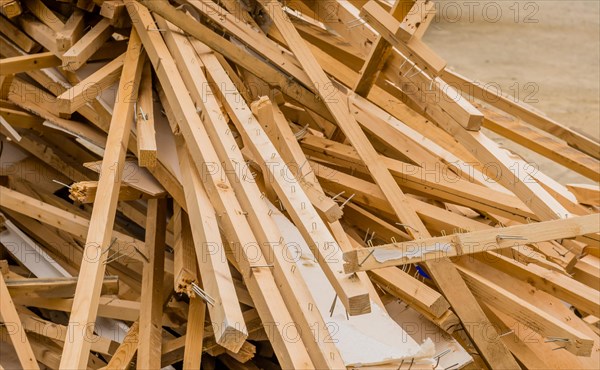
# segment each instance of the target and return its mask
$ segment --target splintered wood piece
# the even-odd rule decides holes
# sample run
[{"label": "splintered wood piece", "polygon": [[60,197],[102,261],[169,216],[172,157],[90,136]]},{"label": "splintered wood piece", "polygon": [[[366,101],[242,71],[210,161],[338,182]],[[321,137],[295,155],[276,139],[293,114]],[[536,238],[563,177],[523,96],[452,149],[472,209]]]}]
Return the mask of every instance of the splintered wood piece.
[{"label": "splintered wood piece", "polygon": [[150,199],[148,203],[145,240],[148,253],[148,261],[144,266],[142,276],[142,287],[140,303],[139,333],[137,369],[153,369],[160,368],[161,356],[163,299],[162,295],[163,289],[163,279],[165,252],[165,243],[167,203],[165,199]]},{"label": "splintered wood piece", "polygon": [[39,366],[22,324],[6,284],[4,278],[3,274],[0,274],[0,318],[7,330],[11,342],[17,354],[20,364],[23,369],[39,369]]},{"label": "splintered wood piece", "polygon": [[106,251],[111,243],[111,231],[113,227],[118,199],[118,190],[120,186],[122,177],[127,144],[133,118],[133,103],[136,99],[144,56],[141,42],[135,30],[132,30],[118,91],[120,98],[115,103],[102,166],[98,192],[99,196],[95,200],[85,246],[85,256],[95,256],[83,259],[74,301],[74,308],[69,321],[69,330],[79,334],[65,344],[61,361],[61,368],[81,368],[86,366],[91,344],[81,331],[82,327],[91,332],[97,315],[100,283],[106,267],[107,255]]},{"label": "splintered wood piece", "polygon": [[44,52],[42,53],[25,55],[16,57],[0,59],[0,73],[3,75],[13,74],[25,72],[31,70],[53,67],[61,65],[62,61],[51,52]]},{"label": "splintered wood piece", "polygon": [[[206,164],[217,164],[221,162],[197,113],[195,105],[190,96],[179,92],[187,90],[184,82],[171,55],[159,33],[148,31],[157,27],[147,8],[140,3],[127,7],[136,30],[140,32],[146,50],[157,74],[173,113],[200,175],[204,177],[205,183],[212,203],[218,213],[223,215],[222,219],[237,262],[242,272],[246,284],[254,300],[264,322],[281,323],[293,322],[291,317],[263,255],[260,251],[253,250],[254,255],[250,258],[245,246],[258,245],[246,217],[241,213],[242,209],[233,192],[230,183],[219,171],[215,172],[208,169]],[[282,366],[293,368],[315,368],[302,341],[293,343],[285,338],[279,327],[268,331],[269,338],[272,342]],[[143,4],[151,4],[157,2],[146,2]],[[125,4],[134,3],[129,0]]]},{"label": "splintered wood piece", "polygon": [[156,166],[157,162],[157,147],[154,117],[154,108],[152,84],[152,69],[151,65],[148,61],[143,69],[138,100],[136,107],[137,111],[134,115],[137,117],[136,124],[137,143],[138,153],[138,162],[140,167],[147,167],[152,168]]},{"label": "splintered wood piece", "polygon": [[95,72],[72,87],[57,97],[58,109],[61,113],[66,113],[70,114],[76,111],[86,104],[90,103],[99,96],[101,96],[104,90],[110,87],[119,80],[123,66],[125,55],[124,53],[103,66]]},{"label": "splintered wood piece", "polygon": [[446,236],[428,239],[421,239],[413,241],[383,245],[344,253],[344,259],[347,263],[343,266],[347,272],[364,271],[389,266],[396,266],[438,259],[444,257],[454,257],[462,255],[478,253],[550,240],[572,238],[581,235],[600,232],[600,213],[586,216],[574,217],[567,219],[520,225]]},{"label": "splintered wood piece", "polygon": [[[72,184],[69,190],[69,197],[76,202],[85,203],[93,203],[96,197],[98,188],[98,181],[83,181]],[[129,201],[141,199],[146,199],[155,198],[138,190],[122,184],[119,191],[119,201]]]},{"label": "splintered wood piece", "polygon": [[102,19],[89,31],[84,35],[62,55],[63,68],[69,71],[74,71],[80,68],[94,53],[100,49],[111,36],[113,32],[113,30],[108,19]]}]

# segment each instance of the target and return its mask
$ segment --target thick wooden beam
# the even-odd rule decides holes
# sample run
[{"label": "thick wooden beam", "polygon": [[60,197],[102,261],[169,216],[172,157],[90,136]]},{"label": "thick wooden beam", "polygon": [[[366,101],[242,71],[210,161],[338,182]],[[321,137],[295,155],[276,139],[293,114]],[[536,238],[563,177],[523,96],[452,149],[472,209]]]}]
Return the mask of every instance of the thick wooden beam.
[{"label": "thick wooden beam", "polygon": [[43,52],[41,53],[0,59],[0,73],[3,75],[15,74],[38,69],[60,66],[62,61],[51,52]]},{"label": "thick wooden beam", "polygon": [[85,23],[84,22],[84,13],[79,9],[74,9],[73,13],[70,16],[65,23],[63,28],[57,31],[56,38],[57,49],[59,52],[63,52],[67,50],[72,46],[83,36]]},{"label": "thick wooden beam", "polygon": [[51,9],[46,6],[42,0],[21,0],[33,15],[34,15],[42,22],[52,29],[53,31],[58,32],[63,29],[64,25],[65,25],[62,21]]},{"label": "thick wooden beam", "polygon": [[22,324],[4,279],[4,275],[0,274],[0,318],[7,330],[11,342],[17,354],[20,364],[23,369],[40,369],[33,351],[26,335],[24,326]]},{"label": "thick wooden beam", "polygon": [[198,296],[190,298],[187,328],[185,339],[185,347],[183,362],[183,369],[200,369],[203,349],[204,327],[206,308],[206,303]]},{"label": "thick wooden beam", "polygon": [[141,81],[136,115],[137,119],[136,124],[137,144],[138,154],[137,152],[139,166],[152,168],[156,166],[157,162],[157,144],[155,128],[153,95],[152,84],[152,68],[149,62],[144,67]]},{"label": "thick wooden beam", "polygon": [[66,342],[61,360],[61,368],[81,368],[86,366],[90,345],[84,334],[92,331],[97,314],[101,277],[105,271],[107,256],[106,252],[111,243],[111,232],[114,222],[118,197],[118,192],[121,182],[128,138],[131,131],[133,115],[133,103],[137,98],[137,93],[144,57],[141,42],[135,30],[132,30],[118,91],[120,97],[117,101],[114,108],[101,173],[99,187],[99,196],[95,200],[86,241],[84,257],[74,300],[74,309],[70,316],[69,329],[78,334],[71,340]]},{"label": "thick wooden beam", "polygon": [[520,225],[446,236],[399,243],[393,243],[344,253],[344,259],[346,263],[344,267],[346,272],[365,271],[388,266],[397,266],[438,259],[445,257],[455,257],[468,254],[478,253],[544,241],[573,238],[579,235],[600,232],[600,213],[591,215],[575,217],[567,219]]},{"label": "thick wooden beam", "polygon": [[84,35],[62,55],[63,68],[72,71],[79,69],[95,52],[99,50],[112,35],[113,30],[108,19],[102,19],[89,31]]},{"label": "thick wooden beam", "polygon": [[[199,268],[203,289],[214,301],[208,308],[216,341],[222,346],[235,352],[239,350],[247,337],[247,332],[233,282],[230,270],[222,248],[223,242],[220,233],[214,208],[211,204],[200,177],[190,161],[189,155],[181,138],[178,143],[178,154],[190,220],[186,216],[182,228],[182,243],[192,242]],[[189,222],[193,223],[194,227],[190,229]],[[189,231],[192,235],[187,235]],[[193,240],[188,239],[192,236]]]},{"label": "thick wooden beam", "polygon": [[58,110],[62,113],[71,114],[100,96],[101,96],[104,90],[110,87],[117,81],[118,81],[122,71],[125,53],[109,62],[93,73],[57,97]]},{"label": "thick wooden beam", "polygon": [[145,240],[148,252],[148,262],[144,265],[142,278],[141,305],[139,323],[139,335],[137,369],[153,369],[160,368],[161,358],[163,301],[163,281],[165,250],[166,220],[167,204],[166,199],[150,199],[148,203]]}]

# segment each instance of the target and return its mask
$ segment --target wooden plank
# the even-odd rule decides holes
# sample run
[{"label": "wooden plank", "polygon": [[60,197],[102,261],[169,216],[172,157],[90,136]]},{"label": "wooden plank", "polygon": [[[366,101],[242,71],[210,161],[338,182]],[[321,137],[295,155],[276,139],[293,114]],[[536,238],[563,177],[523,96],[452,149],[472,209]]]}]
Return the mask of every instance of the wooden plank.
[{"label": "wooden plank", "polygon": [[0,69],[2,74],[4,75],[20,73],[27,71],[58,66],[63,62],[51,52],[42,52],[44,53],[33,54],[9,58],[0,59]]},{"label": "wooden plank", "polygon": [[[186,90],[186,86],[160,34],[148,32],[148,28],[156,28],[155,24],[148,10],[141,4],[127,7],[135,27],[141,34],[145,47],[167,97],[179,128],[184,136],[191,155],[196,159],[195,163],[200,175],[205,177],[205,183],[213,204],[217,212],[226,216],[222,218],[229,233],[228,238],[235,250],[234,254],[241,269],[246,285],[253,296],[263,321],[281,323],[293,322],[276,285],[269,267],[261,267],[267,265],[263,255],[259,252],[258,258],[252,257],[248,258],[242,246],[253,245],[257,243],[245,217],[227,179],[216,173],[211,173],[203,163],[221,163],[205,130],[191,98],[177,92]],[[310,368],[314,366],[303,344],[286,341],[279,327],[267,333],[283,366],[293,368]],[[148,5],[158,5],[158,2],[143,2]]]},{"label": "wooden plank", "polygon": [[600,232],[600,213],[586,216],[574,217],[567,219],[520,225],[488,230],[476,231],[470,233],[450,235],[441,237],[398,243],[388,244],[344,253],[344,259],[346,263],[344,267],[346,272],[364,271],[387,266],[396,266],[438,259],[444,257],[453,257],[505,248],[551,240],[572,238],[576,236],[591,233]]},{"label": "wooden plank", "polygon": [[[61,209],[5,187],[0,187],[0,206],[28,216],[42,222],[68,232],[80,238],[85,238],[90,227],[90,221],[82,217]],[[111,249],[114,252],[140,260],[145,262],[145,253],[146,249],[143,242],[131,237],[117,231],[113,231],[112,236],[116,239]]]},{"label": "wooden plank", "polygon": [[69,49],[83,36],[85,23],[84,13],[79,9],[74,9],[72,13],[65,23],[63,28],[57,31],[56,40],[57,50],[61,52],[67,51]]},{"label": "wooden plank", "polygon": [[98,97],[102,95],[103,91],[110,87],[119,80],[123,66],[125,54],[123,54],[109,62],[71,88],[61,94],[57,98],[58,110],[62,113],[66,113],[71,114]]},{"label": "wooden plank", "polygon": [[198,297],[192,297],[190,300],[188,318],[187,329],[185,339],[185,348],[183,362],[183,369],[200,369],[203,349],[204,327],[206,305],[202,299]]},{"label": "wooden plank", "polygon": [[[29,297],[64,298],[74,297],[73,296],[78,278],[65,277],[63,278],[35,278],[12,280],[6,280],[6,284],[12,296],[16,298]],[[118,277],[114,276],[103,277],[101,284],[101,293],[105,295],[118,294]]]},{"label": "wooden plank", "polygon": [[37,361],[27,337],[25,331],[8,290],[3,275],[0,273],[0,318],[6,327],[9,335],[8,335],[21,365],[25,369],[40,369]]},{"label": "wooden plank", "polygon": [[102,19],[89,31],[84,35],[62,55],[63,68],[70,71],[74,71],[80,68],[94,53],[100,49],[107,40],[111,37],[113,30],[109,20],[105,19]]},{"label": "wooden plank", "polygon": [[[232,87],[232,82],[221,73],[207,67],[211,78],[217,86],[223,89],[221,93],[230,116],[241,134],[244,140],[264,167],[279,197],[315,255],[315,257],[350,315],[357,315],[370,312],[370,303],[367,290],[358,280],[339,272],[341,268],[341,249],[314,208],[309,198],[295,179],[291,181],[285,177],[285,172],[289,173],[289,169],[254,116],[245,104],[228,93]],[[258,109],[257,105],[253,105],[253,110]]]},{"label": "wooden plank", "polygon": [[[181,139],[178,143],[178,153],[190,219],[194,227],[188,230],[189,225],[182,226],[184,231],[191,231],[192,240],[195,251],[204,290],[214,301],[208,308],[215,338],[218,344],[234,352],[239,350],[247,337],[247,332],[231,275],[224,252],[216,215],[196,169],[191,165],[189,156]],[[184,234],[182,242],[191,235]]]},{"label": "wooden plank", "polygon": [[[133,110],[133,102],[136,98],[144,58],[141,42],[134,29],[130,37],[128,49],[119,86],[118,93],[122,98],[117,101],[113,110],[113,115],[107,141],[107,147],[102,166],[99,187],[99,195],[94,203],[89,230],[86,240],[85,256],[95,256],[95,259],[83,258],[80,276],[74,300],[74,310],[70,315],[69,330],[79,330],[83,327],[91,332],[97,313],[97,305],[99,297],[99,279],[103,274],[106,266],[105,262],[107,257],[105,252],[110,244],[110,234],[114,221],[118,197],[118,190],[121,182],[128,137],[131,130]],[[90,343],[86,341],[84,335],[75,335],[72,341],[65,343],[61,364],[61,368],[81,368],[86,365],[86,361],[90,348]]]},{"label": "wooden plank", "polygon": [[462,264],[457,267],[468,283],[470,288],[479,299],[496,308],[505,312],[506,314],[526,323],[531,328],[546,338],[565,338],[561,342],[559,346],[572,353],[578,356],[590,357],[594,340],[584,333],[571,326],[542,309],[533,303],[528,301],[519,295],[511,291],[510,287],[503,287],[488,279],[477,271]]},{"label": "wooden plank", "polygon": [[162,329],[163,297],[162,298],[165,249],[166,217],[167,207],[166,199],[150,199],[148,203],[145,240],[148,252],[148,261],[144,266],[142,280],[141,305],[139,323],[138,356],[137,369],[152,369],[159,368],[161,359]]},{"label": "wooden plank", "polygon": [[532,111],[519,102],[486,88],[484,83],[469,80],[455,72],[445,71],[443,76],[452,86],[508,113],[520,118],[526,122],[536,127],[560,138],[565,141],[571,146],[597,159],[600,159],[600,144],[597,140],[593,140],[545,116]]},{"label": "wooden plank", "polygon": [[153,94],[152,85],[152,68],[149,61],[144,67],[137,106],[137,112],[135,113],[137,118],[136,122],[136,126],[138,157],[138,162],[140,167],[155,167],[157,163],[157,148],[156,135],[155,131]]},{"label": "wooden plank", "polygon": [[130,327],[123,341],[113,354],[105,369],[108,370],[126,370],[130,365],[137,351],[139,334],[139,321],[136,320]]},{"label": "wooden plank", "polygon": [[56,41],[56,33],[52,29],[29,14],[25,14],[17,18],[17,22],[23,31],[30,37],[49,51],[58,54],[58,51]]},{"label": "wooden plank", "polygon": [[53,31],[58,32],[62,30],[65,24],[63,22],[57,15],[40,0],[21,0],[33,15],[34,15],[41,21],[53,30]]},{"label": "wooden plank", "polygon": [[499,114],[488,109],[478,107],[485,115],[483,126],[507,138],[524,147],[542,155],[565,167],[570,169],[592,180],[596,180],[600,178],[600,161],[581,152],[569,146],[564,142],[548,133],[538,130],[511,116]]},{"label": "wooden plank", "polygon": [[533,264],[523,264],[506,257],[499,254],[488,254],[486,255],[477,255],[476,258],[485,263],[512,276],[528,283],[537,289],[544,291],[562,300],[571,304],[581,310],[597,316],[600,314],[600,291],[585,285],[564,274]]},{"label": "wooden plank", "polygon": [[22,13],[22,9],[20,4],[19,1],[17,1],[3,0],[0,4],[0,13],[10,19],[15,17],[21,14]]},{"label": "wooden plank", "polygon": [[8,38],[26,53],[30,53],[35,52],[39,50],[41,46],[33,40],[11,22],[3,20],[0,23],[0,32]]}]

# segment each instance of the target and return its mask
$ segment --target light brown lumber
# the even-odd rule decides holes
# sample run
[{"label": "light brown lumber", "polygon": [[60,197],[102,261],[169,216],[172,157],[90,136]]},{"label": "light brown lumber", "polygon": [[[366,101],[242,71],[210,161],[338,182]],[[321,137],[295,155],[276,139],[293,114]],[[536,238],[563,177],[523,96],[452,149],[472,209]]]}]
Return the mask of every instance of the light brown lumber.
[{"label": "light brown lumber", "polygon": [[24,326],[22,324],[6,285],[3,274],[0,274],[0,318],[7,330],[11,342],[23,369],[40,369],[33,351],[26,335]]},{"label": "light brown lumber", "polygon": [[52,29],[29,14],[24,14],[17,18],[17,22],[22,30],[24,32],[30,37],[49,51],[58,54],[56,42],[56,33]]},{"label": "light brown lumber", "polygon": [[[90,221],[80,216],[25,195],[21,193],[5,187],[0,187],[0,206],[14,211],[38,220],[49,225],[68,232],[80,238],[85,238],[88,232],[90,225]],[[146,250],[143,242],[128,236],[117,231],[113,231],[112,235],[116,240],[111,250],[130,257],[144,261]]]},{"label": "light brown lumber", "polygon": [[[224,246],[220,233],[214,208],[211,204],[201,179],[196,170],[192,165],[184,144],[180,137],[177,143],[179,160],[190,219],[187,225],[182,225],[182,243],[193,242],[198,263],[203,289],[214,301],[208,308],[215,338],[218,344],[235,352],[239,350],[247,337],[247,330],[245,326],[225,254]],[[190,221],[195,226],[190,230],[192,235],[187,235]],[[191,236],[194,240],[185,240]]]},{"label": "light brown lumber", "polygon": [[187,327],[185,341],[183,364],[183,369],[200,369],[203,349],[204,326],[206,307],[206,305],[200,297],[191,297],[190,300]]},{"label": "light brown lumber", "polygon": [[[133,102],[136,100],[144,57],[141,42],[136,32],[132,30],[118,91],[120,98],[115,103],[102,166],[98,192],[100,196],[95,200],[85,247],[85,255],[93,258],[84,258],[79,276],[80,277],[74,300],[74,309],[70,316],[69,329],[80,332],[81,328],[85,327],[87,331],[91,331],[97,316],[100,278],[104,273],[107,254],[103,253],[110,246],[111,231],[113,226],[118,198],[118,192],[121,182],[127,144],[133,117]],[[86,360],[90,350],[90,343],[86,341],[84,335],[75,335],[73,341],[66,342],[61,360],[61,368],[83,368],[86,364]]]},{"label": "light brown lumber", "polygon": [[[274,63],[287,71],[289,69],[297,73],[294,77],[303,83],[297,82],[287,74],[269,64],[250,57],[248,53],[219,36],[191,17],[164,2],[141,0],[140,2],[159,15],[207,45],[216,52],[220,53],[252,73],[265,78],[269,84],[280,87],[291,98],[300,102],[321,116],[330,117],[330,114],[321,100],[314,99],[314,95],[304,86],[311,86],[305,74],[294,65],[293,59],[283,58],[280,63]],[[270,49],[268,54],[272,58],[282,58],[282,50]],[[223,10],[218,11],[210,10],[208,13],[214,16],[227,11]],[[216,23],[220,25],[223,21],[231,22],[230,17],[226,17]],[[273,42],[265,38],[266,45],[273,47]],[[235,37],[245,37],[246,32]],[[241,26],[238,21],[234,24]]]},{"label": "light brown lumber", "polygon": [[72,14],[67,20],[63,28],[57,31],[56,37],[57,51],[63,52],[67,50],[81,38],[83,34],[85,25],[84,18],[84,13],[79,9],[74,9]]},{"label": "light brown lumber", "polygon": [[80,68],[95,52],[99,50],[112,35],[113,30],[109,20],[103,18],[89,31],[84,35],[62,55],[63,68],[70,71],[74,71]]},{"label": "light brown lumber", "polygon": [[[298,182],[294,179],[286,179],[284,173],[289,170],[286,164],[256,119],[243,104],[234,105],[234,100],[228,100],[228,94],[222,92],[227,102],[231,117],[242,136],[246,145],[248,145],[265,170],[271,181],[279,197],[295,224],[299,229],[325,274],[337,293],[340,300],[350,315],[357,315],[370,312],[370,303],[368,291],[359,280],[343,273],[341,254],[341,249],[337,242],[317,213],[310,200]],[[223,85],[223,80],[214,79],[218,87]],[[253,103],[253,110],[257,111],[258,106]]]},{"label": "light brown lumber", "polygon": [[100,15],[110,20],[112,25],[116,28],[125,28],[130,25],[130,20],[126,10],[124,2],[120,0],[108,0],[102,2],[100,11]]},{"label": "light brown lumber", "polygon": [[0,32],[12,41],[16,45],[20,48],[27,53],[32,53],[37,51],[42,47],[33,40],[21,30],[10,22],[4,20],[0,18]]},{"label": "light brown lumber", "polygon": [[58,110],[62,113],[66,113],[71,114],[92,101],[102,94],[104,90],[110,87],[119,80],[123,66],[125,54],[123,54],[109,62],[71,88],[61,94],[57,98]]},{"label": "light brown lumber", "polygon": [[442,76],[455,88],[515,116],[536,127],[566,141],[569,145],[597,159],[600,159],[600,144],[597,140],[593,140],[543,115],[537,113],[527,108],[521,103],[512,98],[499,94],[492,89],[486,88],[486,84],[476,81],[472,81],[461,75],[455,72],[446,70]]},{"label": "light brown lumber", "polygon": [[[82,203],[93,203],[97,195],[98,183],[97,181],[80,181],[72,184],[69,189],[69,197],[73,200]],[[134,200],[155,198],[138,190],[122,184],[119,191],[119,201],[129,201]]]},{"label": "light brown lumber", "polygon": [[0,73],[3,75],[13,74],[25,72],[31,70],[60,66],[62,61],[51,52],[43,52],[41,53],[0,59]]},{"label": "light brown lumber", "polygon": [[[338,94],[338,99],[328,100],[326,85],[331,82],[292,25],[277,1],[261,1],[282,34],[287,44],[299,61],[319,92],[321,97],[334,117],[336,122],[368,168],[373,178],[379,186],[400,221],[410,226],[408,233],[415,239],[429,236],[428,231],[415,212],[387,169],[378,160],[378,154],[371,145],[359,125],[349,111],[349,102],[342,100]],[[488,320],[464,282],[449,260],[445,259],[426,264],[435,282],[446,297],[463,323],[467,322],[471,323],[490,324]],[[484,337],[482,332],[468,327],[464,327],[485,359],[493,367],[515,367],[516,363],[504,345],[499,341],[490,341]]]},{"label": "light brown lumber", "polygon": [[20,142],[22,137],[21,136],[4,118],[5,117],[0,116],[0,132],[5,135],[11,140],[16,142]]},{"label": "light brown lumber", "polygon": [[397,268],[385,268],[371,271],[368,274],[371,279],[383,289],[394,296],[401,299],[410,306],[416,306],[420,312],[423,311],[430,313],[433,317],[438,318],[450,308],[450,305],[444,297],[432,288],[424,284],[415,284],[415,278]]},{"label": "light brown lumber", "polygon": [[147,61],[142,73],[142,78],[137,105],[136,119],[136,127],[138,155],[138,162],[140,167],[148,167],[152,168],[156,166],[157,160],[157,146],[155,128],[153,95],[152,84],[152,69],[151,64]]},{"label": "light brown lumber", "polygon": [[306,193],[314,207],[330,222],[334,222],[340,219],[343,212],[336,202],[323,194],[322,190],[311,168],[307,163],[307,159],[299,145],[295,144],[297,140],[288,123],[288,122],[278,106],[272,104],[270,100],[265,97],[265,99],[261,99],[254,112],[259,122],[284,160],[289,170],[295,177]]},{"label": "light brown lumber", "polygon": [[522,264],[512,259],[499,254],[476,255],[476,257],[483,262],[514,277],[526,282],[536,288],[552,295],[562,300],[571,304],[580,310],[597,316],[600,315],[600,292],[575,280],[569,276],[560,273],[534,264]]},{"label": "light brown lumber", "polygon": [[165,251],[166,218],[167,206],[166,199],[150,199],[148,203],[145,240],[148,253],[148,261],[144,266],[142,277],[142,287],[140,303],[139,333],[137,369],[155,369],[160,367],[161,357],[163,300],[162,294]]},{"label": "light brown lumber", "polygon": [[[67,327],[62,325],[57,324],[51,321],[42,319],[27,309],[23,309],[20,313],[21,321],[26,331],[58,341],[63,342],[68,339]],[[109,356],[114,352],[118,345],[118,343],[102,336],[94,335],[88,339],[92,341],[92,351]]]},{"label": "light brown lumber", "polygon": [[[208,84],[200,67],[203,62],[183,43],[182,47],[172,47],[179,59],[189,63],[180,64],[182,73],[195,104],[204,111],[205,125],[210,137],[215,137],[213,144],[224,166],[225,171],[243,209],[248,212],[247,218],[268,264],[272,264],[274,278],[286,300],[286,306],[299,330],[302,339],[313,361],[318,368],[330,367],[335,368],[343,367],[343,362],[335,345],[323,336],[319,336],[314,328],[327,330],[325,323],[303,278],[296,270],[295,261],[289,257],[288,243],[271,217],[269,208],[265,202],[258,200],[262,198],[259,190],[255,185],[255,180],[247,176],[249,169],[243,166],[245,162],[237,143],[226,124],[217,100],[212,98],[212,93],[200,94]],[[206,46],[190,38],[190,42],[200,57],[206,57],[203,61],[210,65],[207,69],[214,69],[219,73],[223,73],[223,69]],[[166,32],[166,40],[172,45],[171,35],[178,39],[175,33]],[[158,17],[159,26],[163,28],[172,28]],[[236,93],[234,88],[230,93]]]},{"label": "light brown lumber", "polygon": [[21,14],[22,13],[22,9],[19,1],[15,0],[14,1],[8,0],[3,0],[0,4],[0,13],[8,18],[13,18]]},{"label": "light brown lumber", "polygon": [[568,324],[540,307],[536,304],[528,301],[513,289],[518,290],[518,288],[511,285],[504,287],[499,285],[477,270],[476,260],[472,260],[468,263],[462,263],[456,267],[468,283],[470,288],[479,299],[487,304],[492,306],[521,321],[546,338],[563,338],[567,341],[561,341],[559,346],[578,356],[590,357],[594,340],[574,326]]},{"label": "light brown lumber", "polygon": [[194,247],[189,220],[186,212],[177,203],[173,203],[173,237],[174,275],[173,284],[175,293],[183,293],[192,296],[194,295],[191,284],[194,282],[199,283],[197,271],[196,253]]},{"label": "light brown lumber", "polygon": [[137,350],[139,338],[139,321],[136,320],[130,327],[120,346],[116,350],[104,370],[124,370],[128,369]]},{"label": "light brown lumber", "polygon": [[398,243],[393,243],[344,253],[344,259],[347,263],[343,266],[347,272],[363,271],[390,266],[396,266],[438,259],[444,257],[454,257],[505,248],[551,240],[573,238],[578,235],[600,232],[600,214],[575,217],[566,219],[483,230],[434,238]]},{"label": "light brown lumber", "polygon": [[33,15],[34,15],[41,21],[53,30],[53,31],[58,32],[64,27],[64,23],[51,9],[46,6],[42,0],[21,0]]},{"label": "light brown lumber", "polygon": [[[443,200],[469,207],[475,210],[501,215],[524,222],[527,218],[536,219],[536,215],[529,211],[517,197],[490,189],[484,186],[472,183],[461,178],[448,167],[437,163],[422,163],[422,167],[402,162],[383,156],[379,156],[380,160],[389,170],[400,187],[404,189],[409,189],[410,193],[423,194],[429,197]],[[323,159],[351,169],[356,172],[367,173],[366,167],[352,147],[323,138],[307,134],[301,141],[302,145],[313,157]]]},{"label": "light brown lumber", "polygon": [[[12,297],[36,297],[59,298],[69,298],[73,296],[78,278],[74,277],[65,277],[63,278],[34,278],[24,279],[6,280],[6,284]],[[118,293],[118,277],[114,276],[105,276],[101,282],[101,293],[105,295]]]},{"label": "light brown lumber", "polygon": [[600,188],[598,185],[582,184],[567,184],[566,186],[569,191],[574,195],[579,203],[593,206],[600,207]]},{"label": "light brown lumber", "polygon": [[[196,108],[190,97],[179,93],[187,89],[168,50],[160,34],[156,32],[147,32],[148,28],[156,26],[148,10],[141,4],[127,7],[136,29],[141,33],[145,48],[153,64],[179,128],[184,136],[191,155],[196,159],[195,163],[200,175],[204,177],[205,183],[213,204],[218,213],[224,214],[223,220],[238,263],[247,286],[264,321],[284,323],[293,322],[275,282],[272,273],[266,263],[264,256],[258,251],[258,257],[248,259],[245,251],[241,247],[245,245],[256,245],[256,241],[245,217],[228,181],[219,174],[211,174],[203,163],[221,163],[208,137],[202,122],[196,112]],[[310,368],[314,367],[303,343],[292,343],[286,340],[279,326],[268,333],[282,366],[293,368]],[[143,2],[149,5],[157,5],[161,2]]]},{"label": "light brown lumber", "polygon": [[519,119],[508,115],[502,115],[485,108],[479,107],[485,116],[483,126],[499,134],[524,147],[542,155],[547,158],[588,178],[595,181],[600,180],[600,161],[581,152],[548,133],[541,131],[529,126]]}]

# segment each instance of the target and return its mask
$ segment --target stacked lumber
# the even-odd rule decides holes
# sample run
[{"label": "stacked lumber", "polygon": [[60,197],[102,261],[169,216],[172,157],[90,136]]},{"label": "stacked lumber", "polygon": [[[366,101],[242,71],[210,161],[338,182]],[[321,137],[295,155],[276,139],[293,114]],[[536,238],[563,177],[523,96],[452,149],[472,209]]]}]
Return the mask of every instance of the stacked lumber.
[{"label": "stacked lumber", "polygon": [[[0,27],[0,162],[0,273],[1,364],[3,368],[208,369],[335,369],[352,368],[405,369],[596,369],[600,359],[600,161],[600,143],[446,68],[446,62],[421,40],[436,12],[429,0],[291,0],[281,3],[274,0],[2,0]],[[540,154],[590,180],[597,185],[562,184],[489,138],[490,131]]]}]

